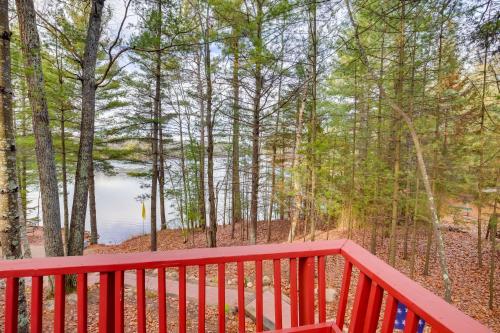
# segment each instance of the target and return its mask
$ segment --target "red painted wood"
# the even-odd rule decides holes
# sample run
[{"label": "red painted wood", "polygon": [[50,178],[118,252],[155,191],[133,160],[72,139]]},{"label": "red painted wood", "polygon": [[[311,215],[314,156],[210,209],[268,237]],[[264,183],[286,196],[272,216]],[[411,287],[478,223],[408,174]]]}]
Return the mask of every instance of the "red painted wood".
[{"label": "red painted wood", "polygon": [[149,269],[155,269],[159,267],[176,266],[182,265],[187,266],[192,266],[245,261],[268,260],[289,258],[303,256],[311,256],[339,254],[342,246],[347,240],[337,240],[335,241],[322,241],[302,243],[282,244],[274,244],[247,246],[211,248],[202,248],[139,253],[89,255],[73,257],[53,257],[16,260],[0,260],[0,278],[13,277],[29,277],[37,275],[72,274],[92,272],[100,272],[124,270]]},{"label": "red painted wood", "polygon": [[257,260],[255,263],[256,267],[256,279],[255,283],[256,293],[256,332],[263,332],[263,291],[262,276],[263,266],[261,260]]},{"label": "red painted wood", "polygon": [[337,326],[342,330],[344,326],[346,309],[347,305],[349,291],[351,279],[352,269],[352,263],[347,260],[345,262],[342,281],[342,285],[341,287],[338,307],[337,311],[336,322]]},{"label": "red painted wood", "polygon": [[342,333],[335,324],[331,323],[321,323],[319,324],[307,325],[299,327],[282,329],[281,330],[271,331],[274,333]]},{"label": "red painted wood", "polygon": [[238,329],[239,333],[245,333],[245,296],[244,291],[245,285],[244,262],[239,261],[237,264],[238,287]]},{"label": "red painted wood", "polygon": [[419,319],[415,314],[413,311],[409,310],[407,313],[406,319],[405,322],[405,326],[404,333],[416,333]]},{"label": "red painted wood", "polygon": [[381,330],[381,333],[391,333],[393,332],[394,322],[396,317],[397,305],[397,301],[393,296],[389,294],[386,298],[386,303],[384,317]]},{"label": "red painted wood", "polygon": [[160,267],[158,270],[158,313],[159,329],[159,333],[167,333],[167,316],[166,295],[167,297],[166,290],[166,276],[164,267]]},{"label": "red painted wood", "polygon": [[[9,320],[17,314],[17,297],[8,297],[18,291],[13,281],[21,277],[46,276],[60,276],[78,273],[78,333],[87,332],[87,300],[86,273],[100,272],[102,281],[100,309],[100,329],[104,332],[114,331],[115,318],[103,322],[101,318],[111,318],[120,313],[114,304],[117,300],[115,279],[117,271],[130,270],[156,269],[160,267],[184,267],[179,282],[180,290],[184,289],[179,298],[181,302],[179,318],[184,318],[179,324],[180,329],[185,331],[185,288],[185,265],[225,264],[231,262],[249,261],[260,262],[260,277],[262,277],[262,260],[268,260],[327,256],[341,253],[347,261],[344,271],[343,282],[337,315],[339,326],[343,326],[351,277],[352,265],[356,266],[364,275],[393,297],[386,316],[386,333],[392,328],[394,317],[391,311],[395,311],[395,298],[403,302],[416,317],[425,320],[434,332],[447,333],[455,332],[459,333],[472,332],[483,333],[491,331],[440,298],[426,290],[351,241],[349,240],[330,241],[229,248],[183,250],[152,253],[139,253],[114,255],[93,255],[78,257],[43,258],[22,260],[0,261],[0,278],[7,278],[8,286],[6,292],[5,327],[7,332],[14,332],[16,320]],[[292,317],[292,324],[297,325],[297,301],[292,302],[297,293],[297,280],[296,259],[290,259],[296,264],[290,267],[290,282]],[[371,287],[368,298],[367,320],[376,316],[369,313],[376,308],[378,296],[372,296]],[[55,323],[55,329],[61,332],[61,322],[63,302],[59,302],[55,312],[60,314]],[[256,282],[256,288],[262,292],[262,279]],[[59,290],[64,291],[64,283],[60,283]],[[256,306],[262,310],[261,300]],[[63,292],[59,292],[57,297],[60,299]]]},{"label": "red painted wood", "polygon": [[405,304],[420,318],[424,319],[430,326],[435,328],[444,333],[469,332],[490,332],[489,329],[460,311],[455,307],[413,281],[403,274],[387,264],[360,246],[351,241],[347,241],[341,249],[342,255],[350,260],[371,279],[375,281],[386,291],[400,301]]},{"label": "red painted wood", "polygon": [[325,296],[326,290],[326,260],[325,256],[319,256],[318,259],[318,304],[319,318],[319,322],[322,323],[326,322],[326,294]]},{"label": "red painted wood", "polygon": [[54,304],[54,333],[64,333],[65,327],[65,275],[56,275],[55,278]]},{"label": "red painted wood", "polygon": [[205,333],[205,311],[206,291],[205,287],[206,283],[206,265],[199,265],[199,278],[198,301],[198,333]]},{"label": "red painted wood", "polygon": [[351,321],[349,327],[349,333],[360,333],[362,332],[366,316],[371,281],[367,276],[360,272],[353,307],[351,317]]},{"label": "red painted wood", "polygon": [[187,326],[186,325],[186,267],[184,266],[179,266],[179,332],[182,333],[186,333]]},{"label": "red painted wood", "polygon": [[368,300],[367,311],[363,332],[366,333],[375,333],[377,328],[381,307],[383,294],[383,290],[376,282],[372,281],[370,289],[370,292]]},{"label": "red painted wood", "polygon": [[82,273],[77,275],[77,333],[87,333],[88,308],[87,301],[87,273]]},{"label": "red painted wood", "polygon": [[291,258],[289,263],[290,265],[290,297],[291,305],[290,310],[291,308],[291,327],[298,327],[298,297],[297,274],[297,258]]},{"label": "red painted wood", "polygon": [[225,333],[225,264],[221,263],[223,264],[218,264],[218,325],[219,333]]},{"label": "red painted wood", "polygon": [[114,274],[109,272],[100,273],[99,300],[99,333],[110,333],[114,332],[114,290]]},{"label": "red painted wood", "polygon": [[43,305],[43,276],[36,276],[32,277],[31,292],[31,310],[30,323],[31,333],[42,333],[42,327]]},{"label": "red painted wood", "polygon": [[9,277],[6,282],[5,305],[5,323],[4,327],[5,329],[5,333],[17,333],[18,315],[18,307],[19,285],[19,279],[15,278]]},{"label": "red painted wood", "polygon": [[137,332],[142,333],[146,333],[146,303],[145,280],[145,270],[140,269],[136,271],[136,286],[137,308]]},{"label": "red painted wood", "polygon": [[300,257],[299,262],[299,325],[303,326],[304,325],[314,324],[315,319],[314,316],[314,284],[315,276],[314,272],[315,266],[315,257]]},{"label": "red painted wood", "polygon": [[124,271],[117,271],[114,275],[114,309],[115,333],[124,333]]},{"label": "red painted wood", "polygon": [[282,313],[281,280],[281,263],[279,259],[273,260],[274,290],[274,295],[275,317],[275,329],[282,329]]}]

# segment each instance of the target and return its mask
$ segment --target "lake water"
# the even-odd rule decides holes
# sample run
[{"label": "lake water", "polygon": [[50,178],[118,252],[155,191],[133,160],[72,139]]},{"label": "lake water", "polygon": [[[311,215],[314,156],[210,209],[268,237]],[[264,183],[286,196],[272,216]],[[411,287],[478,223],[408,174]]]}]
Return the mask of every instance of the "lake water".
[{"label": "lake water", "polygon": [[[150,193],[150,188],[143,188],[145,183],[150,181],[127,175],[130,171],[145,171],[148,166],[121,162],[111,162],[115,169],[116,174],[108,175],[97,171],[95,177],[97,222],[99,238],[99,243],[106,244],[114,244],[119,243],[133,236],[149,233],[150,227],[150,200],[145,198],[144,203],[146,207],[147,216],[144,222],[141,216],[142,206],[141,196]],[[180,226],[180,221],[177,204],[169,197],[165,203],[169,228],[176,228]],[[42,215],[37,209],[39,197],[38,189],[32,189],[28,194],[30,211],[27,217],[32,218]],[[215,183],[223,184],[227,164],[224,159],[216,161],[214,175]],[[218,204],[219,222],[222,223],[224,200],[223,189],[219,189]],[[68,187],[70,212],[73,192],[73,183]],[[157,228],[160,229],[159,207],[159,200],[158,200]],[[86,230],[90,230],[89,215],[87,211]],[[60,199],[61,211],[61,217],[63,208],[62,195]],[[170,183],[166,183],[167,189],[170,188]],[[176,160],[172,165],[179,164]],[[227,201],[229,206],[229,195]]]}]

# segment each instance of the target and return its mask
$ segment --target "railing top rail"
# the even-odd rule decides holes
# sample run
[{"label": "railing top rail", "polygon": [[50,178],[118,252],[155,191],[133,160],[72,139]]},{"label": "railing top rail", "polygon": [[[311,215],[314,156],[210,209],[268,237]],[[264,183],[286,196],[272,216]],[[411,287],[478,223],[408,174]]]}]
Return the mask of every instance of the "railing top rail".
[{"label": "railing top rail", "polygon": [[342,247],[341,254],[354,264],[360,270],[393,296],[405,305],[417,315],[431,325],[438,332],[444,332],[457,333],[462,332],[473,333],[484,333],[492,331],[441,298],[437,296],[375,256],[365,249],[351,241],[346,241]]},{"label": "railing top rail", "polygon": [[0,261],[0,278],[66,274],[74,274],[92,272],[100,272],[182,266],[192,266],[244,261],[265,260],[339,254],[342,246],[347,240],[324,241],[286,244],[277,244],[211,248],[199,248],[158,252],[151,252],[116,254],[100,254],[70,257],[61,257],[39,258],[19,260],[8,260]]}]

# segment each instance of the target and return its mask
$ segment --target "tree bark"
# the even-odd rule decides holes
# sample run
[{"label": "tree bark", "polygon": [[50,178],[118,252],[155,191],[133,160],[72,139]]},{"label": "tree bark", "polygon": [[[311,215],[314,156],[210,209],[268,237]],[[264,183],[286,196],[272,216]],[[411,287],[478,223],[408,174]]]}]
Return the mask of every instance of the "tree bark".
[{"label": "tree bark", "polygon": [[52,139],[50,129],[49,117],[44,85],[44,78],[42,68],[40,52],[40,42],[36,22],[36,14],[32,0],[16,0],[18,18],[21,36],[21,41],[28,86],[28,94],[32,111],[33,130],[35,138],[35,149],[38,169],[42,207],[45,252],[46,256],[63,256],[64,252],[61,231],[61,225],[56,167]]},{"label": "tree bark", "polygon": [[[161,229],[163,230],[167,229],[166,209],[165,204],[165,159],[163,143],[164,139],[163,138],[163,121],[161,103],[160,101],[159,114],[159,140],[158,144],[159,154],[159,159],[158,163],[159,169],[158,176],[159,188],[160,210],[160,215]],[[183,149],[182,150],[182,154],[184,154]]]},{"label": "tree bark", "polygon": [[311,0],[308,12],[309,16],[310,53],[311,75],[311,120],[310,118],[311,126],[311,145],[310,178],[311,182],[310,187],[310,209],[309,213],[310,225],[310,240],[314,242],[316,226],[316,211],[315,207],[316,185],[316,150],[314,146],[316,141],[317,127],[316,107],[317,103],[317,41],[316,2]]},{"label": "tree bark", "polygon": [[[155,90],[152,120],[152,172],[151,187],[150,226],[150,247],[151,251],[157,251],[157,208],[158,182],[158,173],[159,149],[158,145],[159,127],[159,119],[161,99],[161,51],[159,50],[161,45],[161,18],[157,29],[157,44],[158,50],[156,51],[155,68]],[[162,13],[161,0],[158,0],[157,5],[158,15],[161,17]]]},{"label": "tree bark", "polygon": [[199,100],[200,114],[200,135],[199,158],[199,189],[198,194],[199,216],[199,226],[205,231],[206,225],[206,210],[205,187],[205,106],[204,99],[202,78],[201,69],[201,62],[202,52],[201,47],[198,53],[197,62],[197,92]]},{"label": "tree bark", "polygon": [[93,158],[90,164],[89,175],[89,205],[90,221],[91,235],[90,240],[90,244],[98,244],[97,218],[96,209],[95,186],[94,162]]},{"label": "tree bark", "polygon": [[205,76],[207,89],[206,94],[206,115],[207,137],[207,161],[208,167],[207,172],[209,204],[209,219],[208,242],[208,247],[217,247],[217,223],[216,202],[214,186],[214,163],[213,158],[214,150],[213,127],[214,120],[212,113],[212,88],[211,65],[210,45],[209,41],[210,27],[210,9],[207,3],[206,20],[206,25],[204,33],[205,61]]},{"label": "tree bark", "polygon": [[[391,226],[389,252],[389,263],[393,266],[395,266],[395,262],[397,249],[397,239],[396,230],[399,214],[399,187],[401,148],[401,131],[400,116],[397,111],[394,111],[394,129],[393,133],[394,151],[393,185],[392,203]],[[397,79],[394,86],[397,105],[402,110],[404,76],[405,48],[405,2],[401,1],[400,5],[401,9],[400,16],[400,29],[398,37],[398,70]]]},{"label": "tree bark", "polygon": [[[377,177],[375,193],[375,199],[377,212],[375,217],[372,222],[371,228],[371,232],[370,249],[371,253],[376,254],[377,238],[377,225],[380,219],[380,211],[382,207],[381,192],[382,181],[381,176],[381,169],[380,166],[377,170]],[[377,105],[377,153],[379,161],[377,162],[382,163],[382,121],[382,94],[379,90]],[[381,41],[380,52],[379,77],[383,77],[384,73],[385,42],[386,24],[384,24]]]},{"label": "tree bark", "polygon": [[163,121],[162,112],[161,89],[161,63],[162,59],[161,44],[161,39],[163,19],[162,15],[162,0],[159,0],[157,5],[160,19],[158,30],[158,50],[156,60],[157,64],[156,75],[156,84],[160,89],[156,98],[158,99],[157,104],[158,135],[159,140],[157,144],[158,156],[158,182],[159,188],[160,210],[160,217],[161,229],[164,230],[167,228],[167,224],[165,204],[165,163],[164,158],[163,135]]},{"label": "tree bark", "polygon": [[252,143],[251,188],[250,226],[249,235],[249,240],[250,244],[256,244],[257,236],[258,204],[259,176],[259,161],[260,157],[259,155],[260,120],[261,98],[263,85],[262,66],[262,60],[260,59],[263,49],[262,30],[263,18],[263,5],[262,0],[256,0],[256,20],[255,25],[256,31],[254,45],[256,50],[257,58],[255,64],[255,91],[253,99],[252,139]]},{"label": "tree bark", "polygon": [[307,90],[304,86],[304,90],[300,99],[297,112],[296,128],[292,162],[292,184],[294,196],[293,205],[291,208],[291,220],[290,231],[288,237],[288,241],[291,242],[294,240],[300,212],[302,204],[302,196],[300,190],[300,186],[299,179],[296,168],[297,168],[299,161],[299,156],[298,151],[300,147],[301,143],[302,133],[303,115],[305,107],[307,95]]},{"label": "tree bark", "polygon": [[83,254],[84,244],[85,219],[87,207],[88,191],[89,180],[88,177],[92,156],[94,136],[96,82],[95,75],[96,62],[100,36],[101,32],[101,23],[104,4],[104,0],[92,0],[92,4],[89,17],[83,60],[81,81],[82,83],[82,113],[80,129],[80,138],[77,165],[76,168],[74,193],[70,225],[69,241],[67,245],[68,249],[68,254],[72,256]]},{"label": "tree bark", "polygon": [[[16,163],[16,146],[14,128],[14,118],[12,106],[12,98],[10,45],[11,32],[9,28],[8,7],[8,0],[0,0],[0,7],[0,245],[4,259],[22,259],[20,211],[20,199]],[[24,292],[24,280],[20,279],[18,318],[18,331],[22,333],[29,331],[29,323],[26,300]],[[24,12],[21,19],[26,20],[26,12]],[[34,21],[29,24],[36,29],[36,25]],[[22,11],[26,8],[18,8],[18,11]]]},{"label": "tree bark", "polygon": [[410,265],[410,278],[414,279],[413,278],[415,273],[415,263],[417,248],[417,226],[418,212],[419,190],[419,179],[417,175],[416,179],[415,200],[414,204],[413,217],[412,242],[411,248]]},{"label": "tree bark", "polygon": [[239,88],[239,37],[234,37],[232,46],[233,52],[233,76],[232,80],[233,98],[233,110],[232,133],[232,184],[231,188],[232,194],[232,210],[231,233],[231,237],[234,238],[235,224],[241,222],[241,210],[240,175],[239,161],[240,157],[239,148],[240,133]]},{"label": "tree bark", "polygon": [[[436,207],[435,201],[425,163],[423,156],[423,151],[420,144],[420,141],[411,119],[398,105],[389,99],[386,99],[389,106],[404,120],[409,131],[414,145],[419,169],[426,194],[431,215],[433,228],[437,243],[439,263],[445,290],[445,299],[451,303],[451,282],[448,271],[443,239],[439,228],[440,222]],[[359,35],[358,27],[355,21],[350,7],[349,0],[345,0],[346,5],[351,23],[355,30],[355,40],[362,60],[368,71],[371,75],[375,82],[378,82],[380,92],[382,93],[383,97],[388,97],[381,83],[381,79],[376,76],[374,71],[371,69],[366,52],[361,43]]]},{"label": "tree bark", "polygon": [[[497,206],[499,197],[498,190],[495,194],[493,213],[491,214],[489,226],[490,228],[490,249],[489,276],[489,309],[493,310],[494,306],[495,290],[495,273],[497,257],[497,247],[496,243],[498,222]],[[499,189],[500,173],[500,168],[497,168],[496,182],[496,188]]]},{"label": "tree bark", "polygon": [[479,135],[480,139],[479,156],[478,177],[478,203],[477,232],[477,240],[478,262],[479,267],[482,267],[482,223],[481,218],[482,214],[483,198],[482,190],[484,178],[483,171],[484,165],[484,149],[485,141],[484,143],[485,115],[485,104],[484,102],[486,94],[486,87],[488,54],[489,48],[489,43],[486,39],[486,45],[484,54],[483,65],[483,77],[482,88],[481,101],[480,110],[481,108],[480,117],[480,124]]},{"label": "tree bark", "polygon": [[64,226],[64,242],[67,248],[69,236],[69,215],[68,192],[67,167],[66,137],[65,130],[65,114],[64,110],[61,110],[60,128],[61,136],[61,149],[62,171],[62,176],[63,198],[63,204]]}]

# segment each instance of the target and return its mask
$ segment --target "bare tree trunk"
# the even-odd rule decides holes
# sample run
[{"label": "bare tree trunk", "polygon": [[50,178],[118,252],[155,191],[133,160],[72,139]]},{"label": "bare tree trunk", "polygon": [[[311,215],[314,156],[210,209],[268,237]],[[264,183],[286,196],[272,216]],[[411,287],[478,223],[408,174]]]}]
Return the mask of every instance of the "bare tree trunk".
[{"label": "bare tree trunk", "polygon": [[28,94],[32,110],[33,128],[34,135],[42,204],[44,238],[45,252],[47,256],[63,256],[64,252],[61,231],[61,223],[59,205],[58,187],[55,160],[49,121],[47,103],[45,95],[44,82],[40,53],[40,43],[36,23],[36,16],[32,0],[16,0],[18,18],[21,36],[21,40],[28,86]]},{"label": "bare tree trunk", "polygon": [[71,216],[69,240],[67,246],[69,255],[82,255],[84,247],[84,233],[88,194],[88,178],[93,149],[95,118],[95,101],[96,85],[95,72],[97,55],[101,30],[101,21],[104,4],[104,0],[92,0],[92,6],[90,12],[82,68],[82,115],[80,129],[80,140],[76,170],[74,195]]},{"label": "bare tree trunk", "polygon": [[415,272],[415,263],[417,248],[417,227],[418,211],[419,189],[419,178],[417,175],[416,180],[415,199],[413,215],[413,219],[412,240],[411,250],[410,265],[410,277],[413,279]]},{"label": "bare tree trunk", "polygon": [[300,147],[301,143],[302,131],[303,119],[303,115],[305,107],[307,95],[307,89],[305,86],[300,99],[297,112],[297,118],[295,138],[292,161],[292,184],[294,196],[293,206],[291,208],[291,221],[290,230],[288,238],[288,241],[291,242],[294,240],[300,212],[302,204],[302,196],[301,196],[299,179],[296,168],[297,168],[299,161],[299,155],[298,151]]},{"label": "bare tree trunk", "polygon": [[56,37],[56,62],[58,78],[59,97],[60,125],[61,147],[62,178],[63,198],[63,208],[64,230],[64,244],[68,244],[69,230],[69,212],[68,201],[67,178],[67,164],[66,141],[66,134],[65,130],[66,122],[66,105],[63,86],[63,72],[61,56],[59,50],[59,40],[57,35]]},{"label": "bare tree trunk", "polygon": [[[397,249],[397,239],[396,230],[399,214],[398,205],[399,207],[399,185],[401,149],[401,132],[400,115],[394,110],[394,125],[393,139],[395,144],[394,149],[393,189],[392,200],[391,230],[390,234],[389,257],[389,263],[393,266],[395,266],[395,262]],[[403,90],[404,78],[404,69],[403,69],[405,57],[405,2],[401,0],[400,27],[400,31],[398,37],[398,75],[395,84],[395,92],[397,104],[400,109],[402,109]]]},{"label": "bare tree trunk", "polygon": [[[309,14],[309,30],[310,46],[311,82],[311,141],[313,147],[316,141],[317,123],[316,115],[317,93],[317,41],[316,2],[312,0],[309,5],[308,16]],[[311,156],[310,187],[310,203],[309,201],[310,209],[309,215],[310,221],[310,240],[314,242],[316,226],[316,211],[315,207],[316,205],[315,201],[316,191],[316,149],[312,148]]]},{"label": "bare tree trunk", "polygon": [[479,156],[479,165],[477,170],[478,174],[478,206],[477,229],[477,240],[478,262],[479,267],[482,267],[482,223],[481,219],[483,202],[483,197],[482,190],[484,178],[483,172],[484,156],[484,130],[485,106],[484,102],[486,94],[487,65],[488,60],[488,56],[489,44],[487,40],[484,54],[483,65],[483,79],[481,101],[480,126],[479,135],[480,139]]},{"label": "bare tree trunk", "polygon": [[260,177],[259,169],[260,149],[259,145],[260,129],[260,115],[262,91],[263,87],[262,62],[261,56],[263,51],[262,28],[264,16],[263,13],[263,0],[257,0],[255,4],[256,6],[256,14],[255,21],[256,32],[254,46],[258,55],[255,65],[255,91],[253,99],[252,139],[252,161],[251,172],[252,176],[251,183],[251,196],[250,221],[249,240],[250,244],[256,244],[257,236],[258,204],[259,176]]},{"label": "bare tree trunk", "polygon": [[[496,239],[497,235],[498,220],[497,207],[499,197],[498,190],[495,194],[494,205],[493,212],[490,218],[489,228],[491,228],[490,233],[491,248],[489,268],[489,305],[489,309],[493,310],[494,306],[495,290],[495,275],[497,251]],[[496,188],[498,189],[500,177],[500,168],[497,169],[496,184]]]},{"label": "bare tree trunk", "polygon": [[200,108],[200,135],[199,158],[199,189],[198,193],[199,217],[200,227],[205,231],[206,225],[206,210],[205,187],[205,107],[203,89],[203,85],[201,75],[201,61],[202,53],[201,46],[198,53],[197,62],[197,92],[199,100]]},{"label": "bare tree trunk", "polygon": [[[162,113],[161,102],[160,100],[159,113],[159,139],[158,146],[159,152],[159,163],[158,161],[159,169],[158,177],[159,187],[160,211],[160,215],[161,229],[164,230],[167,228],[167,224],[165,202],[165,160],[163,142],[163,120]],[[181,154],[184,154],[183,149]]]},{"label": "bare tree trunk", "polygon": [[[188,229],[190,228],[189,224],[188,203],[188,188],[186,179],[188,175],[188,171],[186,167],[185,154],[184,139],[183,126],[182,117],[180,111],[178,112],[179,130],[180,143],[181,155],[181,165],[183,193],[180,196],[184,195],[184,206],[181,210],[181,219],[183,216],[183,210],[188,220],[187,223]],[[179,106],[181,104],[177,101]],[[160,133],[161,135],[161,130]]]},{"label": "bare tree trunk", "polygon": [[150,231],[150,247],[151,251],[157,251],[157,205],[158,183],[158,175],[159,149],[158,145],[159,127],[159,119],[161,99],[161,52],[159,49],[161,46],[161,27],[162,23],[161,17],[162,13],[161,0],[157,0],[157,5],[158,15],[160,19],[158,23],[156,40],[158,49],[156,52],[155,66],[156,64],[155,73],[155,90],[153,110],[152,121],[152,177],[151,182]]},{"label": "bare tree trunk", "polygon": [[[375,201],[377,205],[376,209],[377,209],[376,217],[373,219],[371,227],[371,232],[370,249],[371,253],[376,254],[377,240],[377,225],[379,222],[380,217],[381,195],[380,193],[381,191],[382,182],[380,169],[378,169],[375,193]],[[377,153],[378,157],[382,162],[382,120],[382,94],[379,90],[377,105]],[[386,24],[385,24],[382,32],[380,57],[379,77],[383,77],[384,73],[385,42]]]},{"label": "bare tree trunk", "polygon": [[235,224],[241,222],[241,200],[239,160],[240,158],[239,148],[240,134],[239,89],[239,37],[234,37],[232,48],[233,50],[233,76],[232,80],[233,96],[233,108],[232,139],[232,184],[231,188],[232,192],[232,210],[231,233],[231,237],[234,238]]},{"label": "bare tree trunk", "polygon": [[206,20],[206,25],[204,33],[205,61],[205,74],[207,89],[206,96],[207,102],[206,115],[207,137],[207,156],[208,168],[207,172],[209,204],[209,219],[208,242],[208,247],[217,247],[217,222],[216,201],[214,187],[214,166],[213,155],[214,151],[213,128],[214,119],[212,113],[212,87],[211,66],[210,45],[209,41],[210,27],[210,11],[209,6],[207,3]]},{"label": "bare tree trunk", "polygon": [[[429,208],[431,215],[433,228],[437,243],[439,264],[440,266],[445,292],[445,299],[449,302],[451,302],[451,282],[448,271],[443,239],[439,228],[440,222],[436,207],[435,201],[423,156],[423,153],[418,136],[411,119],[398,105],[389,99],[386,99],[389,106],[404,120],[412,138],[419,168],[426,193],[428,201]],[[361,58],[368,71],[376,82],[378,82],[380,92],[385,97],[387,96],[381,82],[381,78],[378,78],[375,73],[371,68],[365,50],[362,45],[360,40],[358,28],[350,8],[349,0],[345,0],[350,20],[355,30],[355,40],[361,56]]]},{"label": "bare tree trunk", "polygon": [[90,164],[89,175],[89,203],[90,223],[91,235],[90,240],[90,244],[98,244],[97,218],[96,209],[95,186],[95,181],[94,164],[93,157]]},{"label": "bare tree trunk", "polygon": [[[12,98],[10,45],[11,32],[9,28],[8,7],[8,0],[0,0],[0,7],[0,244],[2,251],[2,256],[6,259],[22,259],[21,235],[19,190],[16,163],[16,145],[14,129],[14,117],[12,107]],[[18,332],[24,333],[29,331],[29,320],[25,295],[24,280],[20,279],[19,286],[20,286],[18,302]],[[35,21],[29,23],[29,27],[36,29]],[[19,22],[26,20],[26,11]],[[26,8],[18,8],[18,11],[22,11]]]},{"label": "bare tree trunk", "polygon": [[[405,229],[404,248],[404,252],[403,257],[406,261],[408,257],[408,243],[409,233],[410,211],[410,194],[411,186],[410,184],[411,180],[410,176],[410,172],[408,171],[407,175],[406,192],[405,221]],[[415,62],[416,44],[414,39],[412,44],[411,59],[411,76],[409,96],[408,101],[408,113],[410,118],[413,118],[414,106],[415,80]],[[411,138],[407,136],[407,143],[408,157],[407,164],[408,170],[410,170],[412,165],[411,150]],[[418,179],[418,169],[416,178]]]},{"label": "bare tree trunk", "polygon": [[[159,140],[157,144],[158,155],[158,178],[159,188],[160,210],[160,217],[161,229],[164,230],[167,228],[166,212],[165,207],[165,163],[164,158],[163,135],[163,121],[162,112],[161,89],[161,70],[162,54],[160,50],[158,50],[156,60],[157,64],[156,83],[160,89],[156,97],[158,100],[157,105],[158,134]],[[160,19],[158,30],[158,49],[161,49],[161,43],[162,15],[162,1],[159,0],[157,5]]]},{"label": "bare tree trunk", "polygon": [[67,167],[66,139],[65,128],[65,114],[63,110],[61,110],[60,130],[61,132],[61,148],[62,170],[62,176],[63,198],[63,204],[64,226],[64,243],[67,245],[69,237],[69,215],[68,192]]},{"label": "bare tree trunk", "polygon": [[358,94],[358,84],[357,69],[357,65],[355,65],[354,74],[354,83],[355,87],[354,98],[354,104],[353,127],[353,133],[352,156],[352,162],[351,175],[349,195],[349,202],[348,207],[349,211],[348,216],[348,239],[352,238],[353,220],[352,222],[353,208],[353,204],[355,192],[355,182],[356,160],[356,154],[357,134]]}]

